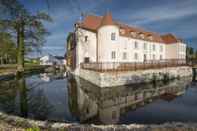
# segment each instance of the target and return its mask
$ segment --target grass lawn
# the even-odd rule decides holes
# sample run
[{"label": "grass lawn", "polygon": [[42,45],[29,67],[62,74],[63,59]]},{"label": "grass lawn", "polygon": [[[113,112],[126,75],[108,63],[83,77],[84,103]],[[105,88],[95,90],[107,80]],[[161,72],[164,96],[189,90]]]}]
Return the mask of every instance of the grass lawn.
[{"label": "grass lawn", "polygon": [[[3,74],[7,74],[16,72],[17,66],[16,64],[9,64],[5,65],[0,65],[0,75]],[[26,63],[25,66],[25,71],[34,70],[39,69],[45,67],[43,66],[38,64]]]}]

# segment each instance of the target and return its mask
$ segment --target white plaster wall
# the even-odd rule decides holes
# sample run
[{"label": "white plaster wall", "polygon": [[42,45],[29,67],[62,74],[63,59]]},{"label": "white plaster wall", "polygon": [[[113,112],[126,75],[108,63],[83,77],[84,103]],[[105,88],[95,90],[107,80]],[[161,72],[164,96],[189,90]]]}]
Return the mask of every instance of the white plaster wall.
[{"label": "white plaster wall", "polygon": [[[162,56],[162,59],[170,59],[185,58],[186,56],[186,45],[183,43],[166,44],[162,43],[146,41],[145,40],[135,39],[128,37],[120,36],[119,33],[119,28],[118,26],[110,25],[105,25],[107,26],[103,26],[98,29],[98,34],[95,32],[88,31],[84,29],[80,29],[80,28],[76,31],[78,40],[77,43],[77,67],[79,67],[80,63],[83,63],[85,57],[89,57],[91,62],[96,62],[97,56],[97,40],[98,42],[98,62],[143,62],[144,60],[144,54],[146,54],[146,59],[149,60],[153,60],[153,56],[155,56],[155,60],[160,60],[160,56]],[[111,33],[116,33],[116,40],[111,40]],[[116,51],[116,58],[112,60],[112,51]],[[127,55],[127,59],[123,59],[123,55],[124,51]],[[138,48],[136,50],[135,46],[135,42],[139,43],[138,44]],[[139,54],[138,55],[138,59],[136,61],[135,57],[135,53]],[[88,40],[86,43],[85,40],[85,36],[88,36]],[[144,49],[144,43],[146,43],[147,47],[148,48]],[[155,45],[155,50],[153,50],[153,45]],[[160,49],[161,47],[162,45],[162,50]],[[97,39],[98,36],[98,41]]]},{"label": "white plaster wall", "polygon": [[[99,62],[118,62],[120,57],[120,53],[119,53],[121,49],[119,48],[123,48],[122,44],[120,42],[119,37],[120,39],[119,34],[119,28],[116,26],[110,25],[105,26],[101,27],[98,31],[98,49],[99,53],[97,54],[99,54],[98,59],[99,57]],[[111,41],[111,33],[116,33],[116,40]],[[116,52],[116,59],[111,59],[111,52],[114,51]]]},{"label": "white plaster wall", "polygon": [[[89,57],[91,62],[96,62],[96,41],[97,43],[96,33],[82,29],[79,28],[76,32],[76,34],[78,39],[77,40],[77,48],[76,48],[77,50],[76,55],[77,67],[79,67],[80,63],[83,63],[85,57]],[[89,37],[88,38],[87,42],[85,42],[85,36]]]},{"label": "white plaster wall", "polygon": [[175,43],[171,44],[166,44],[166,59],[176,59],[178,55],[177,54],[177,44]]},{"label": "white plaster wall", "polygon": [[169,59],[186,59],[186,44],[182,43],[175,43],[171,44],[167,44],[166,47],[166,58]]},{"label": "white plaster wall", "polygon": [[[166,59],[165,54],[166,49],[165,48],[165,44],[161,43],[147,41],[136,39],[131,38],[122,36],[119,35],[119,29],[117,26],[107,25],[109,26],[104,26],[99,29],[98,34],[99,55],[99,61],[102,62],[143,62],[144,60],[144,54],[146,54],[147,58],[147,60],[149,60],[153,59],[153,55],[155,55],[155,60],[159,60],[160,59],[160,55],[162,55],[162,59]],[[116,33],[116,40],[111,40],[111,33]],[[116,53],[116,59],[112,59],[111,56],[112,51],[115,51]],[[123,59],[123,54],[125,51],[127,55],[127,59]],[[135,53],[139,54],[138,55],[138,59],[136,61],[135,57]],[[139,43],[138,44],[138,48],[135,48],[135,42]],[[147,45],[147,49],[144,49],[144,43],[148,44]],[[163,46],[163,50],[161,52],[160,47],[161,46]],[[153,49],[153,43],[155,46],[155,52]]]}]

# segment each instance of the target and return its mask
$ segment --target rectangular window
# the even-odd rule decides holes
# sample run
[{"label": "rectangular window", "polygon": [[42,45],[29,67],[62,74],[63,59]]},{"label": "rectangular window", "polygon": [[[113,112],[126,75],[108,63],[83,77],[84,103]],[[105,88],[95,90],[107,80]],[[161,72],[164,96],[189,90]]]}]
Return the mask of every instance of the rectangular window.
[{"label": "rectangular window", "polygon": [[88,36],[85,36],[85,42],[89,41],[88,40]]},{"label": "rectangular window", "polygon": [[155,60],[155,55],[153,55],[153,60]]},{"label": "rectangular window", "polygon": [[125,51],[123,54],[123,58],[124,60],[127,59],[127,53]]},{"label": "rectangular window", "polygon": [[147,59],[147,55],[145,53],[144,55],[144,61],[148,60]]},{"label": "rectangular window", "polygon": [[84,60],[85,63],[89,63],[90,61],[89,57],[85,57]]},{"label": "rectangular window", "polygon": [[115,33],[111,33],[111,40],[115,40],[116,36],[116,34]]},{"label": "rectangular window", "polygon": [[144,50],[147,50],[147,43],[144,43]]},{"label": "rectangular window", "polygon": [[161,56],[160,54],[160,60],[164,59],[163,58],[162,54]]},{"label": "rectangular window", "polygon": [[138,54],[136,52],[134,55],[135,60],[138,60]]},{"label": "rectangular window", "polygon": [[160,48],[160,52],[163,52],[163,46],[161,44]]},{"label": "rectangular window", "polygon": [[185,52],[185,48],[186,47],[182,46],[182,52]]},{"label": "rectangular window", "polygon": [[153,51],[155,51],[155,44],[153,44]]},{"label": "rectangular window", "polygon": [[138,49],[138,42],[135,41],[135,49]]},{"label": "rectangular window", "polygon": [[112,51],[111,56],[112,59],[115,59],[116,57],[116,52],[114,51]]},{"label": "rectangular window", "polygon": [[112,111],[112,119],[117,119],[116,111]]}]

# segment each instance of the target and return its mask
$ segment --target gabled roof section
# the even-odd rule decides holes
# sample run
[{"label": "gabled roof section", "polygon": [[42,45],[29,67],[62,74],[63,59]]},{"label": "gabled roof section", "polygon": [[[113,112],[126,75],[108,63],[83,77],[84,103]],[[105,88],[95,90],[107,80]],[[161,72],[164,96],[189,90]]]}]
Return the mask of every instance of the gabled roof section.
[{"label": "gabled roof section", "polygon": [[86,29],[94,31],[98,31],[97,30],[101,24],[102,17],[99,16],[89,15],[88,16],[87,15],[81,23],[79,23],[79,25],[80,27]]},{"label": "gabled roof section", "polygon": [[166,44],[170,44],[180,42],[183,40],[176,38],[176,36],[172,34],[165,34],[167,35],[162,35],[161,37]]}]

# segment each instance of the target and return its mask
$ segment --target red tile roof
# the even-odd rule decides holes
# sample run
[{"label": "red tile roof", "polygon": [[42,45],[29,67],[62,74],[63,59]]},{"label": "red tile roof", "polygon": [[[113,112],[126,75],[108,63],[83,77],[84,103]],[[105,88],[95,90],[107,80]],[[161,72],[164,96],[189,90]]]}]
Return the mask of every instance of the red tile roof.
[{"label": "red tile roof", "polygon": [[100,26],[102,17],[90,15],[89,15],[87,16],[86,16],[84,20],[80,23],[78,23],[80,27],[85,29],[93,31],[97,31],[98,27]]},{"label": "red tile roof", "polygon": [[[90,15],[86,16],[82,22],[80,23],[78,23],[80,27],[94,32],[97,32],[98,28],[104,25],[115,25],[119,27],[121,30],[122,28],[124,32],[123,32],[119,34],[126,37],[130,37],[138,39],[142,39],[144,40],[157,42],[169,44],[179,42],[180,40],[175,37],[175,36],[171,34],[163,35],[161,36],[160,34],[153,32],[144,31],[143,29],[135,27],[130,26],[116,21],[113,21],[111,13],[108,13],[104,16],[100,16]],[[143,37],[139,36],[142,34],[145,36]],[[135,36],[131,34],[133,33],[132,32],[136,34]],[[152,39],[149,38],[152,37]]]},{"label": "red tile roof", "polygon": [[162,35],[161,37],[166,44],[170,44],[180,42],[183,40],[176,38],[177,37],[172,34],[165,34],[167,35]]}]

